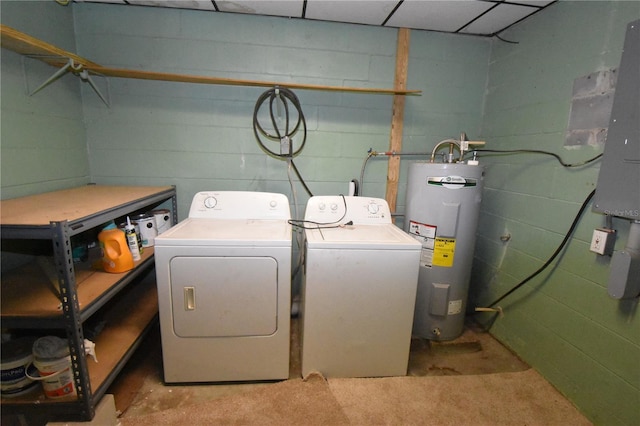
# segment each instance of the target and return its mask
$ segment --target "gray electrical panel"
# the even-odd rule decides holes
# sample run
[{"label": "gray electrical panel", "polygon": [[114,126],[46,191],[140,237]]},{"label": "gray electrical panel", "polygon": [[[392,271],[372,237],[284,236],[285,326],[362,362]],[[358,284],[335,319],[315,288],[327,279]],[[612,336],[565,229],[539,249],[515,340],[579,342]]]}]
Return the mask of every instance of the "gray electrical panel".
[{"label": "gray electrical panel", "polygon": [[594,210],[601,213],[633,220],[640,220],[640,19],[628,24],[612,109],[605,148],[598,179],[594,202]]}]

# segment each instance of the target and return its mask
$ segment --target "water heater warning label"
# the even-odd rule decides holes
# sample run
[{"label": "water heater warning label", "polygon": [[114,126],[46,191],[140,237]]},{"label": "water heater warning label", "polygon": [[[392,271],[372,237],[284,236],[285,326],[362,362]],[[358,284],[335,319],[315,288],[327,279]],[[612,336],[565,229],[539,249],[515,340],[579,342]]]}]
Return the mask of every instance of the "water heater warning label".
[{"label": "water heater warning label", "polygon": [[433,265],[443,267],[452,267],[453,265],[456,240],[449,238],[436,238],[435,241],[433,256]]},{"label": "water heater warning label", "polygon": [[410,221],[409,226],[409,231],[410,235],[422,244],[420,264],[426,267],[431,267],[433,264],[433,258],[436,236],[437,227],[430,225],[414,221]]},{"label": "water heater warning label", "polygon": [[410,221],[409,229],[409,233],[415,236],[421,237],[425,239],[434,239],[436,235],[436,226],[434,226],[414,221]]}]

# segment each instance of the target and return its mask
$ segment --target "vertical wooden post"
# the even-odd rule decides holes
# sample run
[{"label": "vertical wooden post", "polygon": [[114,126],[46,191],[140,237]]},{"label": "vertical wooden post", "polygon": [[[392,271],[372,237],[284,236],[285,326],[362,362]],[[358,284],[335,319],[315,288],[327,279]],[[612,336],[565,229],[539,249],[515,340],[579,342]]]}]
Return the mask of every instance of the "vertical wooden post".
[{"label": "vertical wooden post", "polygon": [[[408,28],[398,28],[394,90],[405,90],[407,77],[409,53],[410,31]],[[401,95],[394,95],[389,150],[391,151],[400,152],[402,148],[403,124],[404,114],[405,96]],[[396,208],[399,174],[400,156],[390,156],[388,162],[386,193],[385,199],[389,205],[391,212],[394,213]]]}]

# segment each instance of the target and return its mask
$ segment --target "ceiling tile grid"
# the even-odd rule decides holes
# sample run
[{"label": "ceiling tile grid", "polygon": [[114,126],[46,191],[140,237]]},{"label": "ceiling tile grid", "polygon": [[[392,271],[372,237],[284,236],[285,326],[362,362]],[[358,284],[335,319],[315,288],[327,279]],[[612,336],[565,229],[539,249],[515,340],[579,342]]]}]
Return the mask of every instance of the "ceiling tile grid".
[{"label": "ceiling tile grid", "polygon": [[223,13],[237,13],[317,20],[390,27],[486,36],[494,36],[524,19],[556,2],[558,0],[232,0],[73,0],[77,2],[107,3],[134,6],[178,8]]}]

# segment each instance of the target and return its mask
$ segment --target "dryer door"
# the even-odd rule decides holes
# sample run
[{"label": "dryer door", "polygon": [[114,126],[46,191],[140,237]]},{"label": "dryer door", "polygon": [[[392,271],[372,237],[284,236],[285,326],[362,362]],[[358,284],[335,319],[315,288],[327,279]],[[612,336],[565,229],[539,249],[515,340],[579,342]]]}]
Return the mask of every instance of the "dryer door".
[{"label": "dryer door", "polygon": [[175,334],[180,337],[213,337],[264,336],[274,334],[277,329],[277,295],[278,291],[277,272],[277,261],[270,257],[193,257],[184,256],[173,258],[170,263],[170,275],[174,329]]}]

